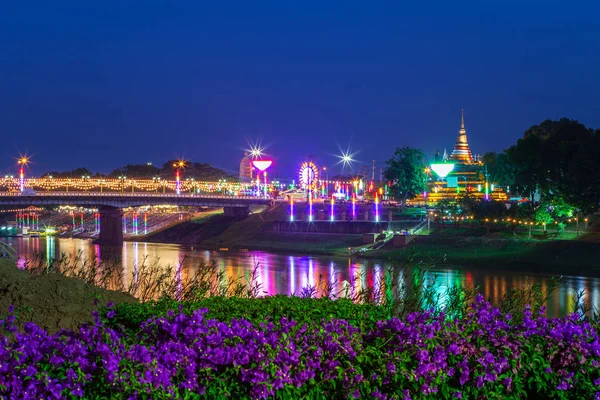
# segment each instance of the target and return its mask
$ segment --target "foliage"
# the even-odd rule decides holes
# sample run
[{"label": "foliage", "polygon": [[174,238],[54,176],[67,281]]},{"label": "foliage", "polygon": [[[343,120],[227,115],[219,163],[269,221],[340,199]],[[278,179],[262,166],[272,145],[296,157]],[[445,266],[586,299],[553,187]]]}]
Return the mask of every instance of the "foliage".
[{"label": "foliage", "polygon": [[[318,317],[301,324],[285,315],[276,321],[252,322],[244,318],[226,318],[226,310],[217,311],[227,323],[209,317],[207,308],[186,314],[181,308],[145,320],[134,334],[106,324],[96,312],[93,324],[51,335],[29,322],[21,334],[14,327],[14,314],[0,322],[0,371],[0,396],[18,398],[151,398],[155,399],[238,398],[388,398],[421,399],[428,398],[575,399],[600,397],[600,329],[598,324],[577,314],[551,319],[544,317],[545,308],[525,306],[519,315],[502,312],[478,296],[460,318],[448,318],[446,314],[427,311],[410,313],[401,319],[390,318],[358,327],[343,319]],[[104,317],[109,320],[117,317],[118,312],[109,307]]]},{"label": "foliage", "polygon": [[597,209],[600,202],[600,178],[597,172],[600,166],[600,159],[596,156],[600,151],[600,133],[587,128],[576,121],[564,118],[556,121],[547,120],[528,129],[518,141],[506,151],[507,160],[513,165],[515,173],[515,183],[527,193],[530,199],[534,200],[534,193],[538,191],[544,197],[560,196],[567,202],[582,210],[586,214],[590,213]]},{"label": "foliage", "polygon": [[409,197],[413,197],[427,189],[427,176],[425,170],[426,166],[425,155],[421,150],[408,147],[396,148],[394,157],[386,162],[387,166],[384,173],[386,179],[392,182],[392,189],[395,193],[396,198],[404,203]]},{"label": "foliage", "polygon": [[126,176],[132,178],[144,178],[149,179],[160,175],[161,170],[157,167],[152,165],[150,162],[146,164],[129,164],[123,167],[118,168],[112,171],[109,176],[113,177],[122,176]]},{"label": "foliage", "polygon": [[352,325],[366,329],[374,327],[374,322],[391,317],[389,308],[372,303],[360,304],[344,298],[333,300],[327,297],[315,298],[277,295],[258,298],[220,297],[213,297],[197,301],[179,302],[169,298],[165,298],[131,306],[124,304],[120,304],[115,307],[116,314],[114,318],[104,321],[112,326],[121,326],[127,329],[136,330],[141,326],[142,322],[152,317],[167,316],[169,310],[178,309],[181,303],[181,312],[187,315],[192,315],[197,309],[207,309],[206,318],[215,319],[219,321],[228,323],[233,319],[245,319],[256,325],[265,322],[271,322],[278,325],[282,318],[292,318],[299,324],[309,324],[315,321],[337,319],[344,319]]},{"label": "foliage", "polygon": [[71,171],[61,172],[54,171],[43,174],[42,177],[47,177],[51,176],[54,178],[70,178],[79,179],[83,176],[89,176],[95,178],[104,176],[99,173],[95,173],[95,174],[88,169],[83,167],[81,168],[76,168]]},{"label": "foliage", "polygon": [[505,152],[498,153],[492,152],[487,152],[482,157],[482,161],[484,164],[486,169],[480,173],[485,174],[487,171],[489,181],[496,183],[504,187],[506,187],[514,184],[515,178],[515,166],[509,159]]},{"label": "foliage", "polygon": [[483,220],[487,218],[501,218],[508,213],[506,207],[503,203],[491,200],[489,201],[483,201],[476,204],[474,206],[472,209],[475,219]]},{"label": "foliage", "polygon": [[534,216],[534,221],[539,224],[542,224],[543,226],[544,231],[546,231],[547,225],[552,224],[554,221],[547,205],[545,204],[540,204],[535,211]]}]

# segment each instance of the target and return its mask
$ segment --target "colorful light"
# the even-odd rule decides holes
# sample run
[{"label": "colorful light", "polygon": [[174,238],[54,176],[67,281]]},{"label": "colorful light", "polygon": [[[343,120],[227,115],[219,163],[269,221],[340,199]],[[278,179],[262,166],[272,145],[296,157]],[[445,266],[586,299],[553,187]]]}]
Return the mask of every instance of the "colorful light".
[{"label": "colorful light", "polygon": [[334,199],[334,194],[333,196],[332,194],[330,203],[331,207],[331,214],[330,218],[331,222],[334,222],[334,204],[335,200]]},{"label": "colorful light", "polygon": [[293,222],[294,220],[294,205],[293,198],[294,197],[290,196],[290,221]]},{"label": "colorful light", "polygon": [[123,215],[123,233],[127,233],[127,218],[125,212]]},{"label": "colorful light", "polygon": [[379,207],[379,197],[378,193],[375,193],[375,222],[378,223],[380,222]]},{"label": "colorful light", "polygon": [[147,234],[147,213],[144,213],[144,234]]},{"label": "colorful light", "polygon": [[299,175],[301,187],[306,190],[312,191],[318,187],[318,175],[319,173],[316,164],[311,161],[309,162],[304,162],[301,166]]},{"label": "colorful light", "polygon": [[309,222],[312,222],[313,220],[313,206],[312,193],[310,189],[309,188],[308,194],[309,212]]},{"label": "colorful light", "polygon": [[[272,165],[273,161],[271,160],[253,160],[252,163],[255,168],[262,172],[263,172],[264,180],[264,194],[265,198],[268,197],[267,177],[267,173],[266,170]],[[257,177],[257,184],[259,184],[259,177]]]},{"label": "colorful light", "polygon": [[133,234],[137,235],[138,233],[138,216],[136,212],[134,212],[133,215],[132,219],[133,229]]},{"label": "colorful light", "polygon": [[269,168],[272,164],[273,161],[271,160],[253,160],[252,163],[255,168],[262,172]]},{"label": "colorful light", "polygon": [[24,168],[27,164],[29,160],[28,159],[27,157],[23,156],[17,161],[20,166],[19,174],[20,192],[23,192],[24,190],[25,179],[24,178]]},{"label": "colorful light", "polygon": [[95,215],[95,228],[96,232],[99,232],[100,230],[100,215],[101,214],[97,213]]},{"label": "colorful light", "polygon": [[356,194],[353,194],[352,201],[352,214],[353,220],[356,220]]},{"label": "colorful light", "polygon": [[268,196],[267,176],[267,172],[265,171],[263,172],[264,178],[264,193],[266,199]]},{"label": "colorful light", "polygon": [[431,164],[431,169],[441,178],[445,178],[454,168],[454,164],[450,163],[438,163],[434,164]]},{"label": "colorful light", "polygon": [[489,200],[489,191],[488,182],[486,182],[485,185],[485,200]]}]

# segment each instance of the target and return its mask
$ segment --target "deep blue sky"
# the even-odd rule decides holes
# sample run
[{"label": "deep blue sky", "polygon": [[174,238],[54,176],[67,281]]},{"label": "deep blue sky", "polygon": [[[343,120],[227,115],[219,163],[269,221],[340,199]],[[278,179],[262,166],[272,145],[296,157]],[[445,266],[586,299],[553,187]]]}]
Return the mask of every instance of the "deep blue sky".
[{"label": "deep blue sky", "polygon": [[528,127],[548,118],[570,117],[600,129],[600,5],[596,2],[530,1],[427,2],[423,1],[230,1],[70,0],[33,2],[24,0],[4,3],[0,10],[0,167],[5,171],[17,170],[14,159],[21,151],[34,155],[31,174],[81,167],[104,171],[127,163],[162,162],[177,155],[235,170],[247,142],[261,139],[275,159],[279,175],[292,175],[303,157],[310,153],[331,167],[339,145],[361,151],[356,158],[366,163],[388,160],[396,146],[416,146],[429,153],[453,147],[459,126],[461,108],[465,109],[468,136],[473,153],[502,149],[514,143]]}]

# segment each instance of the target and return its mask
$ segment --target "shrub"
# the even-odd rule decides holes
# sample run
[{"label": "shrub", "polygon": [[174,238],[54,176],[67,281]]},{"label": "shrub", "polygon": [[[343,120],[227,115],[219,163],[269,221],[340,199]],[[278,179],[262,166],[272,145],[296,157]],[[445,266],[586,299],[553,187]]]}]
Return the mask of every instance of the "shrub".
[{"label": "shrub", "polygon": [[[562,318],[547,319],[543,307],[536,315],[527,306],[518,319],[493,307],[479,295],[461,318],[448,318],[444,313],[414,312],[401,319],[391,318],[360,328],[337,318],[315,320],[302,325],[284,316],[279,320],[259,323],[236,317],[226,322],[208,318],[208,310],[202,309],[186,314],[182,308],[144,321],[136,333],[105,325],[96,312],[94,324],[82,326],[76,331],[65,330],[52,335],[28,322],[22,334],[15,329],[13,314],[0,323],[0,396],[15,398],[63,398],[68,397],[181,399],[204,398],[387,398],[410,399],[434,398],[561,399],[600,399],[600,338],[598,324],[575,314]],[[347,312],[344,303],[326,303]],[[228,316],[225,306],[214,315]],[[106,319],[118,318],[110,308]]]}]

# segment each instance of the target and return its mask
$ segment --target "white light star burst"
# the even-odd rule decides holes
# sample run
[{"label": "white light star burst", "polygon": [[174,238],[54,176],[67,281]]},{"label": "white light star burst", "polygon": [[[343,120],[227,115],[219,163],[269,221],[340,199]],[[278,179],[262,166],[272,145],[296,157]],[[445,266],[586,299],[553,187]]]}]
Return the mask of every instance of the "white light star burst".
[{"label": "white light star burst", "polygon": [[359,152],[357,152],[352,153],[349,149],[345,151],[341,150],[341,155],[336,155],[336,157],[340,160],[335,164],[342,164],[342,170],[343,172],[346,168],[347,167],[351,169],[349,170],[353,170],[353,165],[356,161],[354,157]]},{"label": "white light star burst", "polygon": [[249,155],[252,160],[260,159],[265,156],[265,153],[266,147],[263,147],[260,142],[258,142],[252,143],[248,142],[249,148],[244,150],[249,153]]}]

